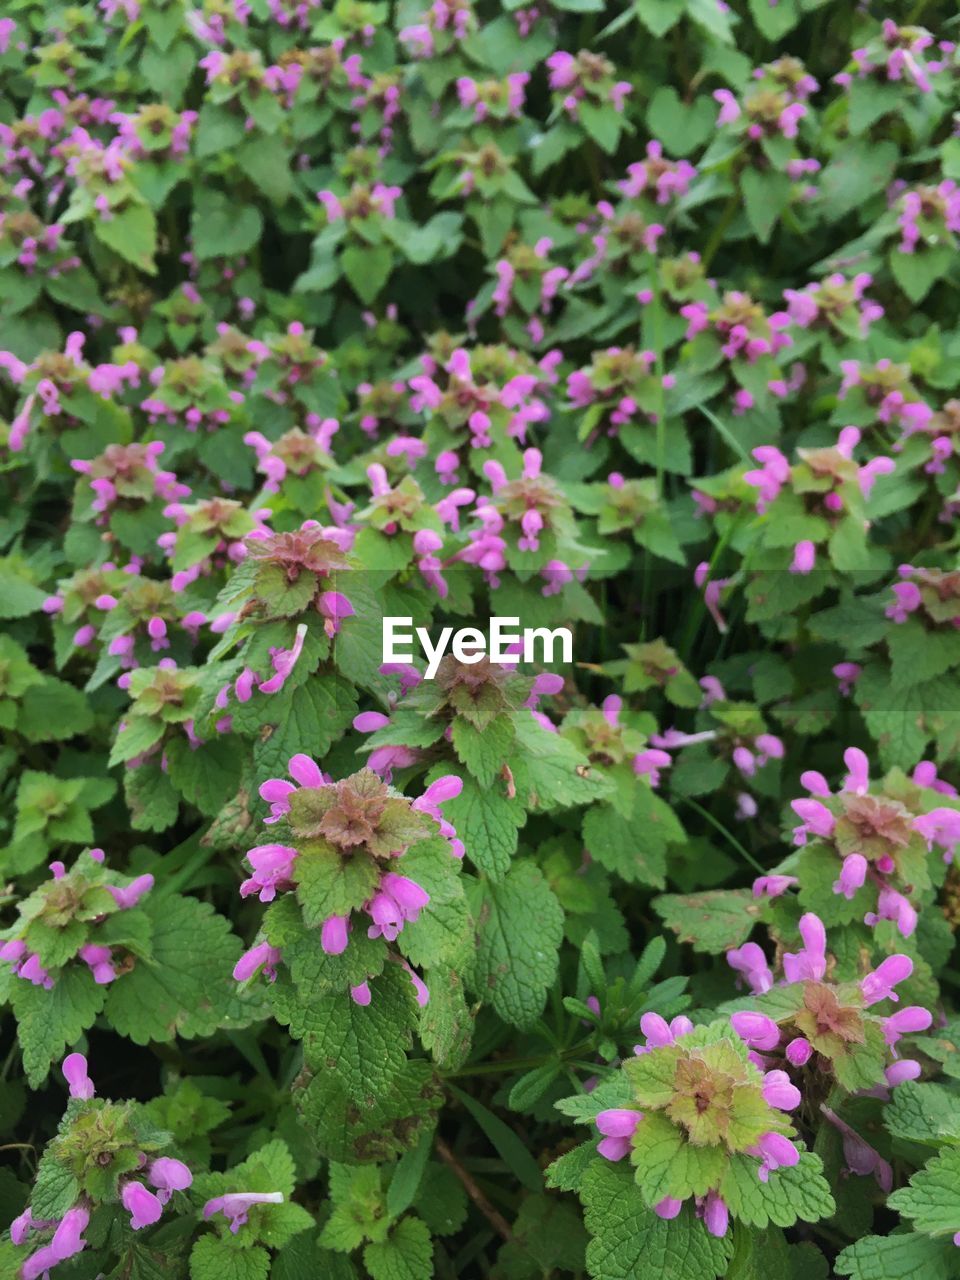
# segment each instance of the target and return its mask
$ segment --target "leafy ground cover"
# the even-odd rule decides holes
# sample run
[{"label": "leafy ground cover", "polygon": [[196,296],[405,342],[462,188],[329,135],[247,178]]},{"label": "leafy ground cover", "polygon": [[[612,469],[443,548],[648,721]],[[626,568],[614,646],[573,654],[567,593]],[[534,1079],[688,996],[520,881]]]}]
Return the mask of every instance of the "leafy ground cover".
[{"label": "leafy ground cover", "polygon": [[[158,0],[0,3],[0,1037],[0,1276],[6,1280],[446,1280],[458,1278],[949,1280],[960,1275],[960,1018],[956,1012],[960,821],[960,332],[960,59],[949,5],[796,0],[478,1]],[[572,661],[527,661],[383,661],[383,618],[405,617],[434,636],[496,616],[573,632]]]}]

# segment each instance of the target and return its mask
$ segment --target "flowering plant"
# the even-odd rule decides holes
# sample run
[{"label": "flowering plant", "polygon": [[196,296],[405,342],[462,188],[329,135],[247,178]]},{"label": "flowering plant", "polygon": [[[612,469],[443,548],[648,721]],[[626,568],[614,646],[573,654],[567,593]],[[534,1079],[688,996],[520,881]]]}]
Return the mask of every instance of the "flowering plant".
[{"label": "flowering plant", "polygon": [[403,1280],[575,1278],[960,1277],[960,1024],[954,956],[960,913],[960,566],[955,522],[960,514],[960,61],[951,6],[818,0],[401,0],[11,0],[0,8],[0,1026],[0,1280]]}]

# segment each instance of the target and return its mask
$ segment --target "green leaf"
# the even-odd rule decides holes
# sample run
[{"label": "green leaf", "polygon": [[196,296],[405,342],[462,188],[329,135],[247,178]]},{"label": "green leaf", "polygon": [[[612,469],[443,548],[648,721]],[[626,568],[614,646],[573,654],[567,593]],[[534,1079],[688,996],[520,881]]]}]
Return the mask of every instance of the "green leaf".
[{"label": "green leaf", "polygon": [[898,158],[897,145],[887,140],[871,140],[853,139],[841,145],[818,179],[819,202],[829,220],[835,221],[845,216],[885,187],[893,175]]},{"label": "green leaf", "polygon": [[867,1236],[844,1249],[836,1258],[835,1269],[838,1275],[851,1277],[855,1280],[948,1280],[955,1275],[955,1248],[950,1241],[937,1241],[913,1232],[886,1236]]},{"label": "green leaf", "polygon": [[912,1221],[916,1229],[931,1235],[953,1236],[960,1222],[960,1148],[950,1147],[929,1161],[925,1167],[913,1175],[908,1186],[898,1190],[888,1197],[888,1205]]},{"label": "green leaf", "polygon": [[387,281],[393,268],[393,252],[388,245],[348,245],[341,254],[340,263],[344,274],[360,300],[368,305],[373,302]]},{"label": "green leaf", "polygon": [[508,715],[499,715],[481,730],[462,717],[458,717],[453,721],[452,740],[456,753],[484,789],[490,788],[501,771],[515,737],[513,723]]},{"label": "green leaf", "polygon": [[444,805],[445,816],[455,825],[459,839],[463,841],[467,858],[484,874],[496,880],[501,880],[509,868],[518,843],[518,829],[526,822],[526,813],[518,798],[508,799],[498,784],[484,790],[469,774],[463,777],[463,789],[460,795]]},{"label": "green leaf", "polygon": [[684,13],[683,0],[634,0],[635,10],[641,22],[653,36],[658,38],[664,35],[677,23]]},{"label": "green leaf", "polygon": [[625,881],[660,888],[664,886],[668,843],[681,843],[685,834],[670,807],[643,783],[638,783],[635,789],[633,814],[628,818],[609,805],[594,806],[585,814],[583,826],[584,844],[593,857],[609,870],[614,871]]},{"label": "green leaf", "polygon": [[908,1080],[897,1086],[888,1105],[884,1109],[884,1123],[893,1136],[909,1141],[939,1145],[944,1135],[958,1136],[957,1095],[941,1085]]},{"label": "green leaf", "polygon": [[31,1209],[35,1216],[50,1219],[61,1218],[77,1201],[79,1189],[76,1177],[57,1160],[52,1149],[48,1147],[41,1158],[31,1198]]},{"label": "green leaf", "polygon": [[230,151],[246,137],[242,112],[232,110],[227,106],[206,101],[200,110],[193,141],[193,149],[197,159],[203,159],[207,156]]},{"label": "green leaf", "polygon": [[226,737],[219,737],[194,747],[185,739],[176,739],[167,745],[166,754],[170,781],[187,800],[207,816],[216,816],[227,802],[235,796],[240,784],[241,758],[236,748],[236,741]]},{"label": "green leaf", "polygon": [[166,730],[166,725],[160,720],[141,715],[132,714],[127,716],[110,753],[108,762],[110,766],[132,760],[141,755],[161,740]]},{"label": "green leaf", "polygon": [[924,246],[914,253],[902,253],[896,247],[889,252],[889,263],[892,274],[908,298],[915,303],[921,302],[937,282],[946,276],[954,260],[954,251],[946,245]]},{"label": "green leaf", "polygon": [[134,769],[126,770],[124,776],[124,791],[132,828],[137,831],[164,831],[175,822],[179,808],[179,796],[166,774],[159,765],[147,762]]},{"label": "green leaf", "polygon": [[685,1205],[677,1217],[668,1221],[659,1218],[645,1204],[633,1180],[629,1166],[599,1159],[584,1173],[580,1193],[585,1211],[585,1224],[591,1237],[587,1250],[587,1265],[593,1280],[637,1280],[648,1275],[668,1280],[709,1280],[724,1273],[733,1248],[729,1237],[718,1239],[710,1236],[689,1205]]},{"label": "green leaf", "polygon": [[357,1005],[346,992],[319,995],[307,1003],[291,988],[285,990],[282,1004],[280,988],[274,993],[277,1019],[289,1024],[291,1035],[303,1041],[305,1061],[312,1070],[336,1074],[345,1091],[357,1101],[371,1093],[388,1091],[393,1080],[402,1074],[406,1065],[405,1049],[411,1043],[411,1027],[414,1019],[412,988],[407,977],[397,965],[389,965],[385,972],[370,982],[372,1000],[368,1006]]},{"label": "green leaf", "polygon": [[13,619],[25,617],[40,610],[48,594],[33,584],[11,561],[0,562],[0,619]]},{"label": "green leaf", "polygon": [[594,769],[569,739],[545,729],[530,715],[520,713],[515,722],[518,754],[511,763],[518,795],[522,796],[528,808],[550,810],[567,808],[603,798],[612,791],[612,784]]},{"label": "green leaf", "polygon": [[780,0],[775,4],[771,4],[769,0],[749,0],[750,13],[758,29],[767,41],[774,42],[778,41],[796,26],[800,20],[796,0]]},{"label": "green leaf", "polygon": [[133,969],[110,985],[106,1006],[106,1015],[118,1032],[139,1044],[168,1041],[179,1035],[188,1038],[210,1035],[220,1027],[238,1029],[262,1013],[261,998],[255,990],[239,995],[231,974],[240,953],[239,940],[231,933],[228,922],[208,903],[174,894],[162,897],[152,894],[143,900],[143,908],[153,920],[152,958],[137,960]]},{"label": "green leaf", "polygon": [[207,1234],[198,1239],[190,1254],[190,1280],[267,1280],[270,1270],[270,1258],[267,1250],[259,1246],[241,1248],[233,1246],[218,1236]]},{"label": "green leaf", "polygon": [[599,105],[588,99],[582,99],[578,107],[578,119],[587,132],[604,151],[611,154],[616,150],[623,125],[623,115],[615,109],[612,103],[605,103]]},{"label": "green leaf", "polygon": [[763,172],[752,168],[746,168],[741,175],[740,182],[746,215],[755,235],[762,245],[767,243],[782,212],[788,204],[793,184],[787,175],[768,170]]},{"label": "green leaf", "polygon": [[416,1147],[405,1153],[398,1162],[391,1179],[387,1194],[387,1208],[390,1215],[396,1217],[405,1212],[416,1199],[425,1168],[432,1148],[432,1139],[430,1133],[424,1133]]},{"label": "green leaf", "polygon": [[525,1029],[533,1026],[544,1008],[547,990],[556,976],[559,948],[563,934],[563,910],[538,868],[531,860],[514,863],[501,884],[475,881],[468,886],[468,896],[477,926],[477,951],[470,973],[470,985],[477,994],[490,1002],[499,1016],[512,1025]]},{"label": "green leaf", "polygon": [[106,994],[104,987],[95,984],[88,969],[68,966],[57,977],[51,991],[19,979],[11,984],[10,999],[17,1022],[17,1033],[21,1048],[24,1071],[31,1088],[37,1089],[46,1077],[51,1063],[61,1058],[65,1048],[72,1047],[92,1024],[103,1007]]},{"label": "green leaf", "polygon": [[222,192],[201,187],[197,191],[191,221],[192,249],[201,261],[219,257],[229,257],[244,253],[251,250],[263,233],[263,218],[254,205],[238,203]]},{"label": "green leaf", "polygon": [[288,150],[277,138],[262,133],[232,150],[233,155],[240,167],[262,192],[276,203],[283,204],[293,192],[293,178],[290,167],[291,156]]},{"label": "green leaf", "polygon": [[913,617],[904,622],[890,627],[886,635],[888,652],[891,660],[892,687],[898,691],[919,684],[923,684],[945,673],[960,664],[960,631],[953,628],[929,630]]},{"label": "green leaf", "polygon": [[652,905],[667,927],[675,933],[680,941],[691,943],[696,951],[718,954],[743,944],[760,916],[762,905],[748,890],[717,890],[687,895],[661,895],[654,899]]},{"label": "green leaf", "polygon": [[324,1066],[315,1073],[309,1066],[298,1076],[295,1097],[303,1124],[312,1135],[321,1153],[330,1159],[359,1163],[382,1161],[395,1157],[416,1144],[425,1128],[431,1128],[445,1095],[434,1079],[432,1066],[424,1060],[406,1062],[401,1074],[392,1078],[388,1089],[377,1088],[357,1098],[347,1079]]},{"label": "green leaf", "polygon": [[[254,767],[257,778],[282,776],[286,774],[288,760],[295,754],[301,752],[321,760],[352,721],[357,712],[357,696],[352,684],[337,674],[318,673],[310,677],[300,686],[282,689],[280,693],[270,696],[254,748]],[[267,726],[275,726],[270,733]]]},{"label": "green leaf", "polygon": [[331,846],[320,840],[312,840],[303,844],[297,863],[297,883],[296,896],[303,909],[304,922],[309,926],[318,927],[329,917],[347,915],[358,908],[373,894],[379,881],[379,867],[369,856],[363,853],[344,858]]},{"label": "green leaf", "polygon": [[85,695],[68,683],[54,677],[45,677],[41,683],[33,685],[27,689],[21,702],[17,725],[18,732],[32,742],[40,742],[65,740],[90,729],[94,721],[93,713]]},{"label": "green leaf", "polygon": [[364,1264],[374,1280],[429,1280],[433,1275],[433,1249],[429,1230],[426,1225],[417,1218],[407,1217],[397,1223],[386,1240],[372,1243],[366,1246],[363,1253]]},{"label": "green leaf", "polygon": [[812,1223],[835,1213],[835,1205],[818,1156],[808,1152],[802,1152],[798,1165],[771,1170],[765,1183],[757,1175],[757,1160],[746,1156],[735,1155],[731,1157],[720,1187],[721,1193],[734,1217],[752,1227],[762,1228],[771,1223],[781,1227],[789,1227],[799,1218]]},{"label": "green leaf", "polygon": [[543,1186],[543,1178],[537,1163],[524,1143],[513,1130],[474,1097],[451,1085],[450,1090],[473,1117],[509,1169],[523,1186],[532,1191],[540,1191]]},{"label": "green leaf", "polygon": [[687,156],[704,144],[713,134],[717,111],[716,106],[707,95],[700,95],[690,104],[683,102],[672,85],[661,85],[654,94],[647,109],[647,123],[651,133],[662,142],[668,152],[677,156]]},{"label": "green leaf", "polygon": [[100,216],[93,226],[96,237],[126,261],[151,274],[155,273],[154,256],[157,245],[157,227],[154,212],[145,204],[133,204],[107,220]]}]

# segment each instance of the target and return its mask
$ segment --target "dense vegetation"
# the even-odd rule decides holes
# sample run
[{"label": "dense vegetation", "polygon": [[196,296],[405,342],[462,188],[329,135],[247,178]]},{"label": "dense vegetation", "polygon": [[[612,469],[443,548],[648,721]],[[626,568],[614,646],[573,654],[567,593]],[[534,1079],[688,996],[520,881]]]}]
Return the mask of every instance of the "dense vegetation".
[{"label": "dense vegetation", "polygon": [[[378,3],[308,0],[0,0],[0,1037],[0,1278],[7,1280],[450,1280],[454,1277],[709,1280],[948,1280],[960,1273],[960,1024],[953,952],[960,894],[953,858],[960,841],[960,327],[960,59],[951,7],[814,0],[502,0]],[[383,662],[383,618],[407,616],[433,636],[500,617],[573,630],[573,661],[497,661]]]}]

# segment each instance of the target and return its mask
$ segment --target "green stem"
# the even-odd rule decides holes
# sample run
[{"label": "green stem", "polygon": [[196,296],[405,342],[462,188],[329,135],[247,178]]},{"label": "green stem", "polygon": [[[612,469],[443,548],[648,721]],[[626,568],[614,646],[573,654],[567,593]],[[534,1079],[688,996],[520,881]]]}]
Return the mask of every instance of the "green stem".
[{"label": "green stem", "polygon": [[707,810],[696,801],[689,797],[681,797],[683,803],[692,808],[710,823],[741,855],[753,868],[762,874],[766,874],[766,869],[751,855],[734,835]]}]

